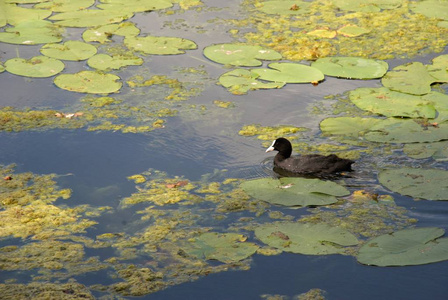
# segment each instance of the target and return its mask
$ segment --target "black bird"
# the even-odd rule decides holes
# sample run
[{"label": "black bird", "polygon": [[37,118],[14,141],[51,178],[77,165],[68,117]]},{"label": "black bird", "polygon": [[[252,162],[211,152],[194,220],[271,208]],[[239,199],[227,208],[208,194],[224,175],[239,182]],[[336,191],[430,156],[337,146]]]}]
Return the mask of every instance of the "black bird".
[{"label": "black bird", "polygon": [[291,143],[286,138],[279,138],[274,141],[270,147],[266,149],[266,152],[270,152],[275,150],[278,151],[274,159],[274,171],[283,175],[295,175],[293,174],[302,175],[328,175],[345,171],[352,171],[351,165],[356,161],[340,158],[333,154],[327,156],[315,154],[298,156],[296,157],[291,157],[292,149]]}]

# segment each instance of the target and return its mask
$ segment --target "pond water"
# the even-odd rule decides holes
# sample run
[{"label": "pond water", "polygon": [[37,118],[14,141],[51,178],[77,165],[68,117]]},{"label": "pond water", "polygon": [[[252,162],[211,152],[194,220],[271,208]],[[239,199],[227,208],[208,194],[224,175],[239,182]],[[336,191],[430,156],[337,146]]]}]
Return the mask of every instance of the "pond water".
[{"label": "pond water", "polygon": [[[306,299],[424,299],[446,299],[448,292],[448,260],[428,264],[388,267],[367,266],[356,261],[358,246],[350,247],[341,255],[309,255],[277,251],[264,244],[253,234],[258,225],[278,221],[307,221],[306,216],[319,216],[332,227],[339,224],[353,230],[361,244],[371,238],[405,228],[420,227],[436,227],[447,230],[448,204],[444,201],[427,201],[393,192],[378,181],[378,174],[385,169],[415,168],[448,170],[446,157],[418,159],[406,156],[400,143],[351,142],[321,133],[320,123],[323,119],[339,116],[379,117],[362,111],[347,100],[347,92],[362,87],[377,88],[382,86],[381,79],[349,80],[326,76],[322,83],[287,84],[281,89],[252,90],[242,95],[234,94],[216,82],[222,74],[236,68],[213,62],[203,55],[203,49],[213,44],[253,41],[248,33],[257,33],[261,47],[270,43],[260,37],[309,30],[310,23],[317,22],[316,28],[336,28],[341,26],[312,16],[302,29],[296,25],[283,29],[275,26],[288,26],[284,17],[277,19],[254,10],[260,2],[235,0],[227,1],[177,1],[172,8],[138,13],[128,20],[141,30],[140,35],[181,37],[195,42],[198,47],[179,55],[151,55],[134,52],[145,61],[142,66],[130,66],[110,72],[119,76],[124,84],[120,91],[107,96],[123,102],[95,107],[96,99],[105,95],[93,93],[94,101],[86,100],[87,95],[59,88],[53,83],[54,77],[36,78],[18,76],[6,71],[0,74],[1,107],[0,162],[3,166],[0,253],[0,289],[7,299],[58,297],[94,297],[102,299],[126,299],[138,296],[142,299],[290,299],[314,289],[322,290]],[[238,188],[240,182],[260,178],[274,178],[272,155],[264,152],[273,139],[258,139],[256,134],[247,137],[238,132],[252,123],[266,127],[284,125],[307,129],[287,134],[297,148],[308,144],[312,153],[336,152],[356,159],[353,173],[332,180],[348,188],[352,195],[341,198],[334,206],[303,208],[279,206],[252,198]],[[436,28],[434,19],[419,17],[422,23],[427,21],[439,44],[416,48],[403,38],[403,50],[390,41],[390,52],[372,41],[359,45],[368,52],[356,52],[356,40],[331,46],[333,56],[363,56],[382,59],[389,63],[389,69],[411,62],[432,63],[432,59],[447,53],[447,28]],[[185,245],[204,232],[237,233],[264,250],[240,260],[222,261],[193,256]],[[20,45],[0,43],[0,63],[12,58],[37,56],[42,45]],[[28,120],[26,115],[7,115],[6,106],[21,112],[46,111],[53,117],[55,112],[84,114],[73,118]],[[102,45],[92,42],[100,53],[124,53],[123,37],[114,34],[111,43]],[[64,75],[92,69],[83,61],[65,61]],[[80,40],[85,28],[67,27],[62,41]],[[154,76],[167,76],[161,84],[134,86],[128,81],[141,82],[137,75],[147,80]],[[365,192],[368,202],[358,207],[352,196],[359,191]],[[354,12],[348,20],[361,26],[364,15]],[[321,1],[324,8],[333,7],[342,18],[346,12],[330,5],[332,1]],[[380,204],[384,196],[392,196],[394,203],[386,207]],[[448,93],[447,83],[432,87],[438,92]],[[228,102],[229,108],[220,107],[214,100]],[[171,92],[183,99],[165,100]],[[134,130],[140,126],[153,126],[152,130]],[[177,110],[171,115],[161,113],[162,109]],[[304,56],[299,62],[309,65],[310,61]],[[68,198],[62,195],[66,189],[72,190]],[[12,118],[20,119],[8,129]],[[268,33],[266,24],[275,25]],[[114,117],[102,116],[106,110]],[[283,62],[289,62],[285,51]],[[356,227],[367,229],[357,233]],[[410,3],[403,1],[400,9]]]}]

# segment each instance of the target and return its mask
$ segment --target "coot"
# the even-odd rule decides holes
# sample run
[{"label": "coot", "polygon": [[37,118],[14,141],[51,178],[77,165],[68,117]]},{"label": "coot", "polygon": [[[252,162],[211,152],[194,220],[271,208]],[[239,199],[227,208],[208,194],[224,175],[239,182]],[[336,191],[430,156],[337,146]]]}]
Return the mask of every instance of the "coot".
[{"label": "coot", "polygon": [[291,143],[286,138],[277,138],[265,152],[269,152],[274,150],[278,151],[274,159],[274,171],[289,174],[318,175],[326,175],[346,171],[352,171],[351,165],[355,162],[352,160],[340,158],[333,154],[326,156],[315,154],[298,156],[296,157],[291,157],[292,149]]}]

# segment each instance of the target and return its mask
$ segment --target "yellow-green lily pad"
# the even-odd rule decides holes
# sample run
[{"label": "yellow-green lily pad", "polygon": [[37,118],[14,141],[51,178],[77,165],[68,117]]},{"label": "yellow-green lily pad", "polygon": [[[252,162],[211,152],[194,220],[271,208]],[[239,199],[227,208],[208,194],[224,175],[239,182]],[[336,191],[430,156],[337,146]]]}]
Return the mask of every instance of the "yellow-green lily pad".
[{"label": "yellow-green lily pad", "polygon": [[[18,6],[14,4],[10,4],[0,3],[0,15],[0,19],[4,19],[4,21],[0,21],[0,26],[2,22],[4,24],[8,23],[14,26],[19,24],[23,22],[28,22],[32,21],[41,20],[48,18],[52,13],[50,10],[36,9],[27,8]],[[1,17],[2,13],[4,17]]]},{"label": "yellow-green lily pad", "polygon": [[102,70],[102,71],[110,69],[120,69],[121,67],[133,65],[143,65],[143,59],[139,57],[135,56],[116,55],[112,56],[105,54],[97,54],[89,59],[87,62],[89,66],[98,70]]},{"label": "yellow-green lily pad", "polygon": [[116,92],[121,88],[122,84],[119,77],[115,75],[96,72],[94,71],[83,71],[73,74],[62,74],[56,77],[54,80],[55,85],[63,89],[75,92],[81,93],[104,94],[112,93]]},{"label": "yellow-green lily pad", "polygon": [[255,198],[261,200],[274,204],[277,204],[287,206],[306,206],[327,205],[337,202],[336,196],[345,196],[351,193],[347,189],[333,182],[316,179],[298,178],[284,178],[279,178],[281,179],[264,178],[252,180],[248,180],[242,183],[241,186],[247,194]]},{"label": "yellow-green lily pad", "polygon": [[77,41],[68,41],[62,44],[46,44],[41,48],[40,52],[46,56],[54,58],[63,60],[78,61],[85,60],[91,57],[96,54],[97,50],[95,46],[83,42]]},{"label": "yellow-green lily pad", "polygon": [[374,0],[333,0],[333,3],[338,7],[343,10],[349,11],[370,12],[378,12],[385,9],[392,9],[397,8],[401,6],[402,2],[401,0],[378,0],[380,1]]},{"label": "yellow-green lily pad", "polygon": [[197,258],[203,259],[216,260],[226,263],[238,262],[251,256],[258,250],[259,246],[253,243],[245,242],[246,238],[242,235],[234,233],[224,233],[208,232],[200,235],[199,237],[195,238],[189,243],[181,248],[188,254]]},{"label": "yellow-green lily pad", "polygon": [[163,55],[170,55],[181,54],[185,53],[185,50],[192,50],[197,48],[197,45],[192,41],[187,39],[176,37],[165,37],[147,36],[145,37],[125,37],[124,43],[128,48],[133,50],[142,52],[146,54]]},{"label": "yellow-green lily pad", "polygon": [[55,21],[54,23],[57,25],[69,27],[91,27],[121,22],[132,17],[133,13],[125,11],[116,11],[93,9],[87,9],[78,11],[66,12],[60,13],[52,16],[48,19]]},{"label": "yellow-green lily pad", "polygon": [[275,14],[290,15],[303,14],[309,12],[308,9],[311,3],[302,1],[290,1],[286,0],[284,1],[265,1],[260,3],[257,9],[267,14]]},{"label": "yellow-green lily pad", "polygon": [[337,30],[337,33],[347,37],[356,37],[370,32],[370,30],[356,25],[350,24],[348,24],[344,26]]},{"label": "yellow-green lily pad", "polygon": [[324,119],[320,124],[320,128],[324,135],[337,135],[357,138],[361,134],[366,132],[373,126],[378,123],[382,121],[381,119],[372,118],[352,117],[333,117]]},{"label": "yellow-green lily pad", "polygon": [[436,82],[448,82],[448,54],[444,54],[446,55],[441,55],[437,57],[432,60],[432,65],[427,65],[426,67],[429,73],[432,77],[434,77]]},{"label": "yellow-green lily pad", "polygon": [[420,199],[433,200],[448,200],[448,171],[437,169],[425,169],[401,168],[397,169],[386,170],[379,173],[378,178],[380,183],[389,189],[400,194]]},{"label": "yellow-green lily pad", "polygon": [[51,58],[44,56],[37,56],[29,59],[17,58],[10,59],[5,62],[5,67],[8,72],[18,75],[28,77],[33,77],[37,78],[50,77],[57,74],[61,72],[65,67],[64,63],[59,60]]},{"label": "yellow-green lily pad", "polygon": [[139,12],[144,12],[163,9],[168,8],[173,6],[172,1],[164,0],[153,0],[149,1],[145,0],[135,0],[131,1],[127,0],[100,0],[101,3],[97,5],[97,7],[105,10],[114,11]]},{"label": "yellow-green lily pad", "polygon": [[288,252],[310,255],[317,255],[340,254],[344,253],[346,246],[353,246],[358,244],[357,238],[351,233],[344,229],[326,224],[312,224],[287,222],[285,223],[278,223],[262,225],[255,229],[255,234],[258,239],[272,247]]},{"label": "yellow-green lily pad", "polygon": [[320,70],[326,75],[331,76],[352,79],[370,79],[381,78],[388,71],[388,65],[386,62],[378,60],[355,57],[327,57],[321,58],[313,62],[311,66]]},{"label": "yellow-green lily pad", "polygon": [[403,151],[406,155],[415,159],[423,159],[431,157],[436,160],[440,160],[444,161],[448,159],[448,141],[439,141],[441,142],[425,143],[411,144],[407,144],[403,147]]},{"label": "yellow-green lily pad", "polygon": [[272,63],[268,65],[269,69],[264,68],[262,69],[252,69],[252,72],[259,75],[259,79],[270,81],[278,82],[293,83],[313,83],[321,81],[324,79],[324,75],[319,69],[305,65],[293,63]]},{"label": "yellow-green lily pad", "polygon": [[51,22],[43,20],[32,20],[23,22],[14,27],[6,28],[4,32],[0,32],[0,42],[15,44],[30,45],[60,42],[62,40],[61,35],[61,30]]},{"label": "yellow-green lily pad", "polygon": [[447,1],[435,0],[426,0],[424,1],[416,2],[412,2],[410,3],[410,7],[415,13],[419,13],[424,15],[430,18],[435,18],[444,20],[448,20],[448,3]]},{"label": "yellow-green lily pad", "polygon": [[218,44],[216,45],[207,46],[203,51],[204,56],[213,61],[219,63],[227,65],[242,66],[262,66],[262,60],[279,60],[282,58],[281,54],[273,50],[265,48],[258,46],[254,46],[242,44]]},{"label": "yellow-green lily pad", "polygon": [[85,42],[98,42],[102,44],[112,41],[110,39],[111,35],[127,36],[131,37],[136,36],[140,33],[140,29],[137,28],[134,23],[128,22],[124,22],[117,24],[110,24],[101,26],[96,28],[88,29],[83,32],[82,36]]},{"label": "yellow-green lily pad", "polygon": [[67,12],[86,9],[93,5],[95,2],[95,0],[51,0],[49,1],[45,1],[45,2],[34,5],[34,8],[43,9],[49,10],[55,12]]},{"label": "yellow-green lily pad", "polygon": [[231,93],[239,95],[244,94],[251,90],[281,88],[286,84],[283,82],[268,82],[268,83],[257,80],[257,78],[260,76],[247,70],[243,69],[236,69],[223,74],[219,78],[219,83],[230,91]]},{"label": "yellow-green lily pad", "polygon": [[448,238],[440,238],[445,232],[443,229],[434,227],[425,227],[421,228],[413,228],[401,230],[374,238],[361,247],[357,256],[358,262],[368,265],[385,266],[402,266],[427,264],[441,261],[448,260]]}]

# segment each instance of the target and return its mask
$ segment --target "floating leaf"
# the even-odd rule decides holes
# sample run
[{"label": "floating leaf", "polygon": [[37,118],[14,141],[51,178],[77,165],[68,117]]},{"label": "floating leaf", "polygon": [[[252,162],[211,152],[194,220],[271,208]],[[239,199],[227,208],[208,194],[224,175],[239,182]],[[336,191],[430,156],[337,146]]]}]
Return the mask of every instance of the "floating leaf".
[{"label": "floating leaf", "polygon": [[97,7],[106,10],[113,11],[136,12],[143,12],[163,9],[168,8],[173,6],[172,2],[167,0],[153,0],[149,1],[145,0],[135,0],[131,1],[127,0],[101,0],[102,4],[98,4]]},{"label": "floating leaf", "polygon": [[323,133],[329,135],[342,135],[350,137],[357,137],[367,131],[373,126],[381,121],[381,119],[370,118],[354,117],[338,117],[334,118],[328,118],[323,120],[320,124],[320,128]]},{"label": "floating leaf", "polygon": [[226,88],[233,94],[246,94],[249,90],[266,89],[279,88],[283,87],[286,83],[281,83],[273,82],[267,83],[257,80],[259,76],[247,70],[241,69],[236,69],[223,74],[219,78],[219,83]]},{"label": "floating leaf", "polygon": [[181,248],[187,253],[192,256],[202,259],[212,259],[227,263],[238,262],[254,254],[258,250],[259,246],[253,243],[245,242],[246,238],[242,235],[234,233],[219,233],[209,232],[203,234],[196,238],[189,244]]},{"label": "floating leaf", "polygon": [[34,20],[30,21],[23,22],[14,27],[5,29],[5,32],[0,32],[0,42],[15,44],[31,45],[40,44],[60,42],[62,40],[61,35],[61,30],[57,28],[54,24],[48,21],[40,20]]},{"label": "floating leaf", "polygon": [[403,149],[403,152],[410,157],[417,159],[422,159],[431,157],[436,160],[448,160],[448,141],[442,141],[440,142],[427,143],[415,144],[406,144]]},{"label": "floating leaf", "polygon": [[[23,22],[27,22],[39,20],[42,20],[50,16],[53,13],[49,10],[35,9],[26,8],[10,4],[5,4],[0,1],[0,20],[4,18],[4,22],[0,22],[5,24],[8,23],[12,25],[17,25]],[[3,14],[3,17],[1,17],[1,14]]]},{"label": "floating leaf", "polygon": [[349,11],[370,12],[378,12],[384,9],[393,9],[397,8],[401,6],[401,0],[379,0],[381,1],[373,0],[333,0],[333,3],[338,7],[343,10]]},{"label": "floating leaf", "polygon": [[133,65],[143,65],[143,59],[139,57],[135,56],[116,55],[112,56],[105,54],[97,54],[89,59],[87,62],[89,66],[98,70],[102,70],[103,71],[109,69],[120,69],[121,67]]},{"label": "floating leaf", "polygon": [[324,57],[326,58],[321,58],[313,62],[311,66],[318,69],[324,73],[325,75],[352,79],[369,79],[380,78],[388,71],[388,64],[385,62],[377,60],[354,57]]},{"label": "floating leaf", "polygon": [[97,50],[95,46],[85,43],[78,41],[68,41],[62,44],[47,44],[42,47],[40,51],[43,54],[50,57],[63,60],[78,61],[84,60],[89,58],[96,54]]},{"label": "floating leaf", "polygon": [[0,63],[0,73],[5,71],[6,70],[4,66]]},{"label": "floating leaf", "polygon": [[242,44],[219,44],[206,47],[203,52],[206,57],[211,60],[218,63],[231,65],[238,66],[258,66],[262,65],[261,60],[278,60],[282,58],[281,54],[273,50],[272,50],[258,46],[253,46]]},{"label": "floating leaf", "polygon": [[269,1],[261,2],[257,9],[267,14],[290,14],[294,15],[299,14],[303,14],[309,12],[308,7],[309,9],[310,3],[308,2],[304,2],[299,0],[297,1],[291,1],[285,0],[287,1]]},{"label": "floating leaf", "polygon": [[95,10],[91,9],[77,11],[60,13],[52,16],[48,19],[56,21],[55,24],[57,25],[69,27],[90,27],[122,22],[122,21],[132,17],[133,15],[132,13],[124,11]]},{"label": "floating leaf", "polygon": [[140,51],[147,54],[164,55],[169,55],[182,54],[186,52],[183,50],[192,50],[197,48],[197,45],[193,41],[181,38],[175,37],[163,37],[148,36],[144,37],[126,37],[124,41],[125,46],[135,51]]},{"label": "floating leaf", "polygon": [[63,89],[75,92],[84,93],[105,94],[112,93],[117,91],[122,87],[122,83],[117,80],[121,79],[117,76],[112,74],[105,74],[97,72],[91,71],[82,71],[75,74],[62,74],[56,77],[54,80],[55,85]]},{"label": "floating leaf", "polygon": [[324,80],[324,75],[319,69],[315,68],[305,65],[293,63],[272,63],[267,66],[271,69],[253,69],[252,72],[259,75],[259,79],[270,81],[292,83],[299,83],[318,82]]},{"label": "floating leaf", "polygon": [[436,111],[434,105],[431,101],[425,100],[424,96],[418,96],[392,91],[386,88],[359,88],[349,92],[349,98],[355,105],[364,110],[390,117],[399,117],[397,116],[416,118],[434,118],[436,115]]},{"label": "floating leaf", "polygon": [[431,65],[427,65],[426,67],[429,73],[432,77],[434,77],[436,82],[448,82],[448,54],[444,55],[442,55],[437,57],[432,60],[433,64]]},{"label": "floating leaf", "polygon": [[419,13],[424,15],[427,17],[431,18],[435,18],[444,20],[448,20],[448,2],[446,1],[434,0],[425,0],[427,1],[414,2],[410,3],[410,7],[415,13]]},{"label": "floating leaf", "polygon": [[128,22],[125,22],[117,24],[111,24],[105,25],[92,29],[88,29],[84,31],[82,36],[85,42],[95,42],[104,43],[112,41],[109,38],[113,35],[117,35],[121,36],[130,37],[136,36],[140,33],[140,29],[137,28],[134,23]]},{"label": "floating leaf", "polygon": [[315,36],[323,38],[331,38],[329,39],[336,37],[337,33],[335,30],[331,30],[327,28],[322,28],[324,29],[318,29],[308,32],[307,35]]},{"label": "floating leaf", "polygon": [[39,78],[44,77],[50,77],[61,72],[65,67],[64,63],[59,60],[43,56],[37,56],[27,60],[22,58],[15,58],[7,60],[5,63],[6,70],[11,73],[22,76]]},{"label": "floating leaf", "polygon": [[45,2],[34,5],[34,8],[43,9],[45,9],[56,12],[67,12],[79,10],[86,9],[93,5],[95,2],[95,0],[53,0],[49,1],[45,1]]},{"label": "floating leaf", "polygon": [[351,24],[347,24],[349,25],[346,25],[337,30],[337,33],[347,37],[355,37],[371,32],[368,29]]},{"label": "floating leaf", "polygon": [[426,68],[422,63],[418,62],[414,62],[409,64],[399,66],[390,71],[386,73],[382,80],[382,84],[389,89],[405,93],[417,95],[421,95],[429,93],[431,89],[430,85],[437,80],[431,76]]},{"label": "floating leaf", "polygon": [[436,169],[424,169],[402,168],[400,169],[387,170],[380,172],[378,177],[381,184],[393,191],[398,193],[416,198],[430,200],[448,200],[448,171]]},{"label": "floating leaf", "polygon": [[361,247],[357,256],[358,262],[368,265],[385,266],[395,266],[418,265],[426,264],[446,260],[448,260],[448,238],[438,238],[444,235],[444,229],[433,227],[426,227],[424,228],[414,228],[401,230],[374,238]]},{"label": "floating leaf", "polygon": [[287,222],[289,223],[280,223],[263,225],[255,229],[255,234],[258,239],[272,247],[288,252],[310,255],[323,255],[344,253],[344,246],[352,246],[358,244],[358,240],[353,234],[341,228],[332,226],[325,224],[308,224]]},{"label": "floating leaf", "polygon": [[345,188],[333,182],[316,179],[296,178],[282,178],[278,179],[266,178],[260,178],[262,179],[249,180],[242,183],[241,186],[250,196],[273,204],[277,204],[287,206],[303,206],[326,205],[337,202],[336,196],[344,196],[349,194],[349,191]]}]

